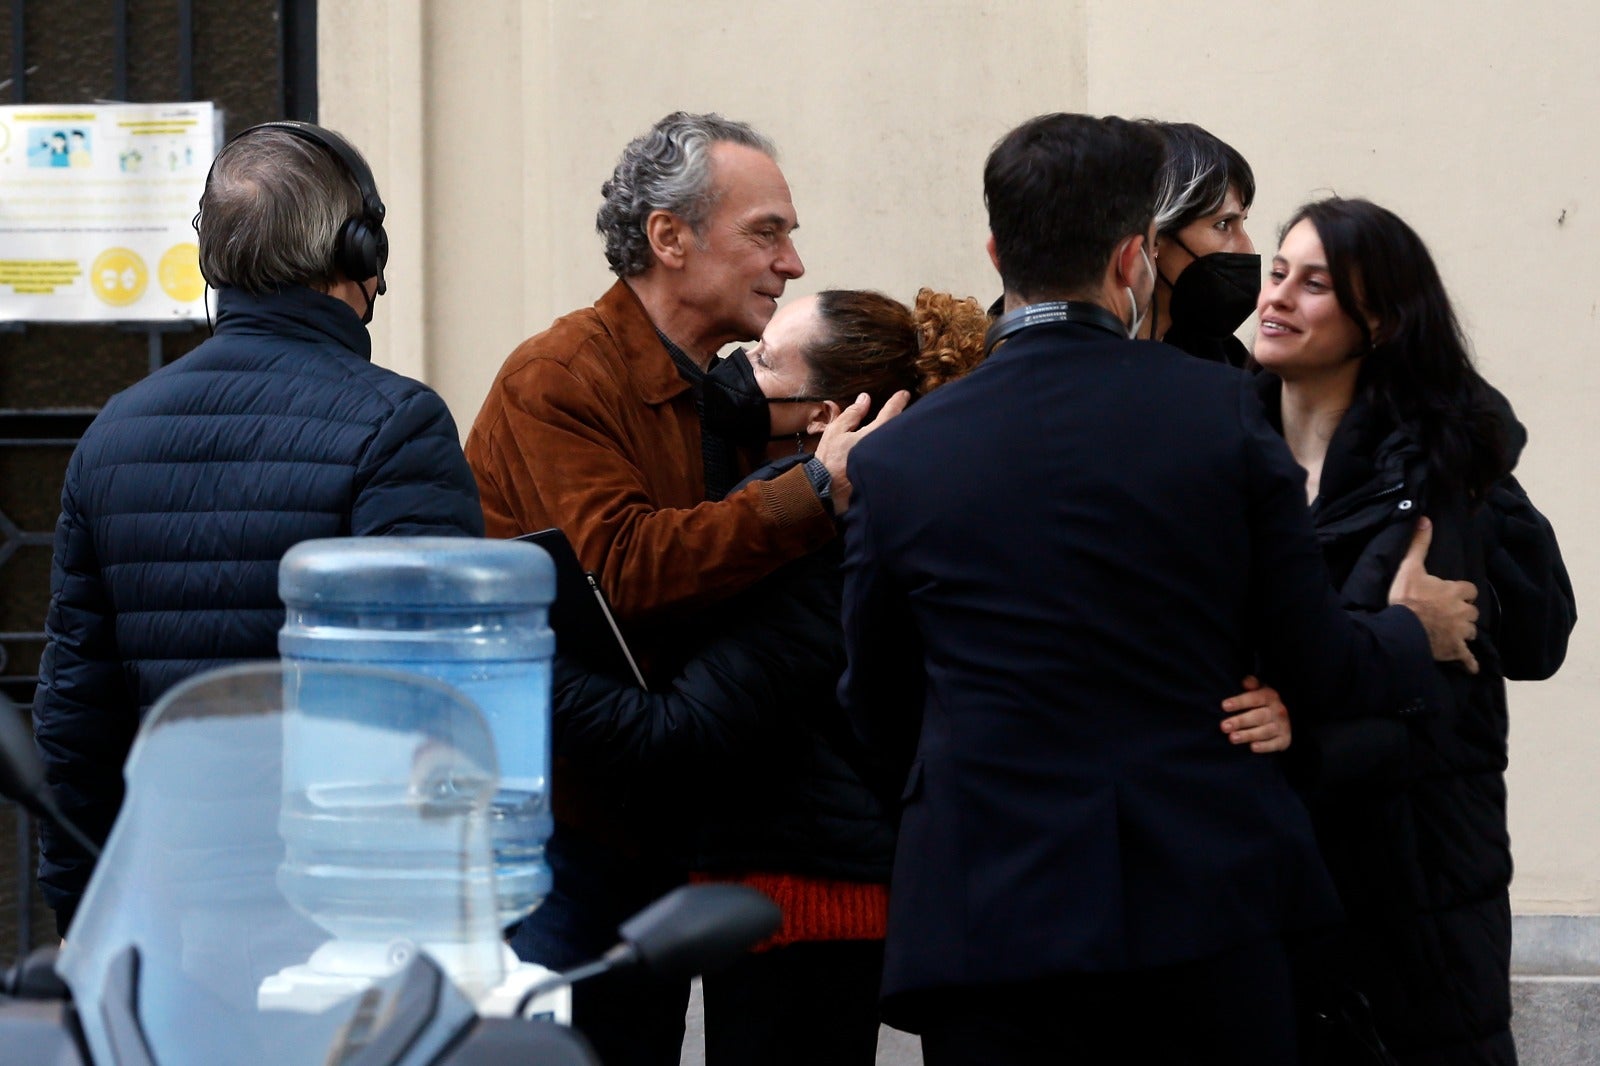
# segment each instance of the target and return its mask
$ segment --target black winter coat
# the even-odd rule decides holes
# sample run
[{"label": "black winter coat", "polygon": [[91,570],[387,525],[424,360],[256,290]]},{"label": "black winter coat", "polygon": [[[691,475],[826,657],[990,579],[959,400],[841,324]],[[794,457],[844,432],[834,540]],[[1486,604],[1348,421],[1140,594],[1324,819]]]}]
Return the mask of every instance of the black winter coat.
[{"label": "black winter coat", "polygon": [[[835,687],[844,662],[840,614],[840,551],[837,541],[780,569],[716,613],[715,634],[664,691],[646,692],[626,681],[591,671],[574,659],[558,656],[553,683],[553,753],[611,803],[623,820],[687,868],[708,872],[754,870],[886,883],[893,854],[894,828],[886,807],[856,771],[863,757],[836,702]],[[771,476],[793,464],[781,461],[752,476]]]},{"label": "black winter coat", "polygon": [[[483,535],[476,489],[447,407],[428,387],[371,363],[369,335],[349,305],[308,288],[257,297],[231,288],[219,292],[216,334],[190,353],[112,398],[84,435],[68,466],[55,538],[51,597],[34,711],[36,737],[52,791],[62,810],[97,840],[105,840],[122,801],[124,761],[143,715],[168,688],[203,670],[243,660],[275,658],[284,609],[277,595],[278,562],[289,547],[308,538],[358,535]],[[93,863],[71,842],[46,826],[41,833],[40,888],[66,930]]]},{"label": "black winter coat", "polygon": [[[1439,488],[1412,429],[1387,423],[1358,399],[1341,421],[1326,455],[1313,517],[1332,578],[1348,608],[1379,610],[1421,513],[1435,525],[1427,569],[1440,577],[1470,580],[1479,585],[1480,635],[1473,647],[1481,672],[1474,677],[1452,663],[1440,666],[1450,697],[1437,716],[1338,721],[1297,732],[1291,754],[1304,784],[1320,846],[1347,912],[1339,950],[1349,980],[1370,999],[1379,1033],[1404,1064],[1515,1063],[1509,1026],[1510,884],[1512,866],[1505,810],[1507,711],[1504,678],[1545,678],[1560,665],[1575,615],[1572,592],[1553,532],[1509,473],[1480,505]],[[1260,385],[1271,417],[1279,418],[1279,382],[1262,374]],[[1505,407],[1513,461],[1525,435]]]}]

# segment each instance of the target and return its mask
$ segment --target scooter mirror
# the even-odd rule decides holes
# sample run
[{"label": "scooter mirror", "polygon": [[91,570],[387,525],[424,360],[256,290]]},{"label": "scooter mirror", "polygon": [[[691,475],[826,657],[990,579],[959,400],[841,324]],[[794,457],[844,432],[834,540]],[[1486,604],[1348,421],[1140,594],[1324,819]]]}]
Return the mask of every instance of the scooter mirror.
[{"label": "scooter mirror", "polygon": [[44,814],[44,805],[40,798],[45,792],[44,770],[29,729],[15,703],[0,694],[0,793],[37,814]]},{"label": "scooter mirror", "polygon": [[642,965],[651,972],[672,979],[685,979],[727,966],[747,950],[776,931],[783,920],[780,908],[764,894],[747,886],[731,884],[683,885],[627,920],[619,929],[620,936]]},{"label": "scooter mirror", "polygon": [[728,884],[682,885],[624,922],[619,930],[622,939],[601,958],[574,969],[551,975],[527,988],[512,1012],[519,1017],[543,993],[609,972],[639,966],[667,979],[686,979],[724,967],[777,930],[783,917],[780,908],[765,895],[748,886]]},{"label": "scooter mirror", "polygon": [[46,783],[44,769],[31,732],[15,705],[6,697],[0,694],[0,794],[15,801],[31,812],[48,820],[58,826],[92,857],[98,859],[100,848],[63,815],[56,806]]}]

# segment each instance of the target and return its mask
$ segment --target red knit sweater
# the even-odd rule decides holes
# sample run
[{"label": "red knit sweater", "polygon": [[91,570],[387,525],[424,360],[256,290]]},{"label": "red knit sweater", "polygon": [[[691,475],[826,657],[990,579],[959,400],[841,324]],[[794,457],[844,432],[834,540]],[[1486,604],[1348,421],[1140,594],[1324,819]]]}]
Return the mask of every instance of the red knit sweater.
[{"label": "red knit sweater", "polygon": [[759,950],[801,942],[884,939],[886,932],[888,896],[887,886],[882,884],[822,879],[786,873],[748,872],[739,874],[693,874],[691,880],[698,882],[719,881],[745,884],[764,893],[778,904],[783,914],[782,924],[777,933],[755,949]]}]

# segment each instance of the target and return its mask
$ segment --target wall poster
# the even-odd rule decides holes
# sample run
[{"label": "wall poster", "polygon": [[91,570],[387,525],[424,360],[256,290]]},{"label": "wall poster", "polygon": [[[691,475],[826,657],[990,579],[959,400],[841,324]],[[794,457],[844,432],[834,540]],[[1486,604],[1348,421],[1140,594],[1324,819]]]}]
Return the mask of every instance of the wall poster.
[{"label": "wall poster", "polygon": [[141,322],[204,319],[205,295],[192,223],[220,134],[219,114],[211,102],[161,104],[25,105],[0,106],[0,321],[44,322],[91,321]]}]

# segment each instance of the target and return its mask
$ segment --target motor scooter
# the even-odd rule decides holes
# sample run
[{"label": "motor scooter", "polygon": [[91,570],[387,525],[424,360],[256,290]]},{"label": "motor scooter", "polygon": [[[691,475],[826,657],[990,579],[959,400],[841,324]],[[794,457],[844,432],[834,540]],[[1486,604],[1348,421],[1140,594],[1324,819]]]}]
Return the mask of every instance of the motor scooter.
[{"label": "motor scooter", "polygon": [[[147,715],[127,760],[125,801],[62,949],[40,948],[0,976],[0,1063],[27,1066],[181,1066],[188,1063],[314,1063],[332,1066],[475,1066],[508,1062],[536,1066],[590,1066],[599,1062],[579,1033],[557,1022],[573,982],[631,966],[679,980],[725,965],[778,928],[779,910],[766,896],[739,885],[695,885],[677,889],[620,926],[618,945],[593,962],[558,975],[515,963],[498,928],[489,819],[498,776],[493,741],[479,711],[453,689],[419,677],[366,667],[260,664],[209,672],[172,689]],[[81,839],[53,803],[30,732],[13,706],[0,704],[0,792]]]}]

